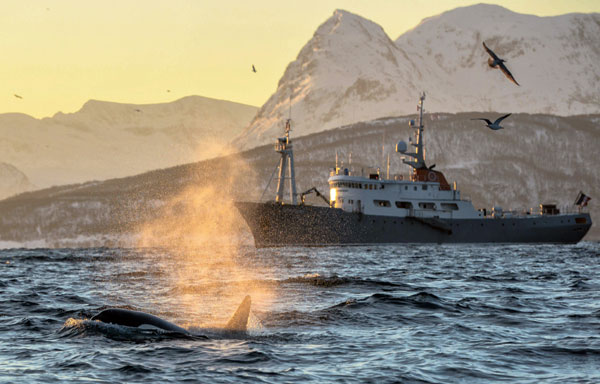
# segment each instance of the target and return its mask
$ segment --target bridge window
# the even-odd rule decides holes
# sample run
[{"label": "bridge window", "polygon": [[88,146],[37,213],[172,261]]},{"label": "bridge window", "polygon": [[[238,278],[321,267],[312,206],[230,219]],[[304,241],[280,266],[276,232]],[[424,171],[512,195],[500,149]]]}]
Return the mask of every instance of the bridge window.
[{"label": "bridge window", "polygon": [[397,201],[396,200],[395,204],[397,208],[410,209],[414,206],[412,204],[411,202]]},{"label": "bridge window", "polygon": [[435,208],[435,204],[430,202],[421,202],[420,201],[419,206],[421,209],[434,210]]},{"label": "bridge window", "polygon": [[422,190],[427,190],[427,185],[422,185]]},{"label": "bridge window", "polygon": [[374,200],[374,204],[379,207],[391,207],[391,205],[390,201],[384,200]]},{"label": "bridge window", "polygon": [[454,211],[459,209],[456,203],[442,203],[441,206],[443,210],[450,211]]}]

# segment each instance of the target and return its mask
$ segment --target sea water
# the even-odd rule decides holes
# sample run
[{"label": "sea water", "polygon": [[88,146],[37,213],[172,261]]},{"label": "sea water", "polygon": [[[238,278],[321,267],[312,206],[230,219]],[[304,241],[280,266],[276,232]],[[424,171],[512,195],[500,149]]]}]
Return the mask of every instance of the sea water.
[{"label": "sea water", "polygon": [[[254,249],[251,245],[236,250],[236,267],[253,273],[242,276],[227,273],[228,263],[219,266],[218,251],[201,249],[184,259],[164,249],[17,249],[0,251],[0,382],[207,382],[214,383],[267,382],[357,382],[454,383],[458,382],[571,383],[600,382],[600,243],[583,243],[573,245],[398,245],[349,247]],[[146,311],[191,329],[188,336],[152,330],[141,330],[87,320],[103,309],[116,306]],[[215,304],[242,299],[248,289],[269,292],[254,297],[249,332],[232,334],[207,331],[200,324],[214,317]],[[197,262],[211,256],[211,264]],[[221,312],[235,311],[235,306]]]}]

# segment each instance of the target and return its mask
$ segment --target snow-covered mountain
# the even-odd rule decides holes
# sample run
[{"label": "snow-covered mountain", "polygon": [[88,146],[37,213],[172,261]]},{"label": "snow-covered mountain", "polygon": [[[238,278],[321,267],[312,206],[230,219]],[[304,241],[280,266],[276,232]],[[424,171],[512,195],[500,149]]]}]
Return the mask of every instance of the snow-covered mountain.
[{"label": "snow-covered mountain", "polygon": [[0,162],[0,199],[1,199],[34,189],[35,187],[29,180],[25,174],[12,165],[10,164]]},{"label": "snow-covered mountain", "polygon": [[[422,90],[428,93],[428,110],[434,112],[484,111],[540,113],[570,115],[600,112],[600,64],[600,14],[569,14],[553,17],[541,17],[519,14],[495,5],[480,4],[452,10],[425,20],[393,42],[379,25],[347,11],[339,10],[317,29],[311,40],[302,48],[295,61],[291,62],[280,80],[276,91],[262,107],[252,122],[236,140],[238,146],[248,148],[271,141],[281,133],[291,104],[296,137],[359,121],[414,112],[414,100]],[[487,67],[487,55],[482,46],[483,40],[501,57],[507,60],[507,65],[521,85],[517,86],[508,81],[499,70]]]},{"label": "snow-covered mountain", "polygon": [[24,114],[9,113],[0,115],[0,160],[14,165],[28,175],[32,183],[40,187],[127,176],[150,170],[201,160],[219,155],[227,143],[247,125],[257,111],[256,107],[197,96],[190,96],[169,103],[137,105],[90,100],[77,112],[68,114],[58,113],[51,118],[37,119]]},{"label": "snow-covered mountain", "polygon": [[[480,4],[456,9],[422,21],[416,28],[401,35],[396,41],[397,46],[407,52],[410,58],[422,65],[427,65],[436,72],[435,82],[425,83],[424,88],[430,91],[432,97],[429,101],[430,109],[437,111],[502,111],[572,115],[600,112],[600,90],[597,86],[600,78],[600,14],[568,14],[551,17],[541,17],[516,13],[496,5]],[[520,84],[519,88],[507,80],[501,72],[487,66],[487,56],[482,47],[482,40],[506,61],[506,65]]]}]

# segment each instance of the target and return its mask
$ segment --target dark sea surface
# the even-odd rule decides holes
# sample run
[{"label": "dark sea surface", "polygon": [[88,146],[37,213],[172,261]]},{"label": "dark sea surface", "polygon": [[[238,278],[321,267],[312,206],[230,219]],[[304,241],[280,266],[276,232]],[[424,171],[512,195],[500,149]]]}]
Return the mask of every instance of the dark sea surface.
[{"label": "dark sea surface", "polygon": [[[600,383],[600,243],[583,243],[575,245],[416,245],[315,248],[291,248],[256,250],[250,245],[237,249],[233,256],[214,249],[187,251],[185,256],[163,249],[21,249],[0,251],[0,382],[230,382],[356,382],[457,383],[461,382],[564,383]],[[190,329],[191,337],[150,329],[141,330],[87,320],[103,309],[116,306],[149,312]],[[253,306],[248,333],[228,333],[212,323],[225,322],[247,292],[252,295]]]}]

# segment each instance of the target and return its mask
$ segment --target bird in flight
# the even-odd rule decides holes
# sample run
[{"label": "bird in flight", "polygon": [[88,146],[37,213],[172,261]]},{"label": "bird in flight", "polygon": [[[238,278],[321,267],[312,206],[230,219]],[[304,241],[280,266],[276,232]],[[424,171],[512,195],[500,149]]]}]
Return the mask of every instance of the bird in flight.
[{"label": "bird in flight", "polygon": [[489,120],[485,118],[480,118],[470,119],[473,120],[481,120],[486,122],[486,126],[492,130],[496,130],[503,129],[503,128],[504,127],[500,126],[500,122],[512,114],[510,113],[509,113],[495,120],[493,123]]},{"label": "bird in flight", "polygon": [[14,94],[14,97],[19,99],[23,99],[23,97],[17,94]]},{"label": "bird in flight", "polygon": [[139,109],[135,109],[136,112],[143,112]]},{"label": "bird in flight", "polygon": [[489,67],[494,68],[499,68],[503,72],[506,77],[518,86],[519,86],[518,82],[515,79],[511,73],[504,64],[505,60],[498,57],[492,50],[488,48],[484,41],[483,46],[488,54],[491,56],[488,60]]},{"label": "bird in flight", "polygon": [[167,89],[166,92],[169,93],[172,91],[169,89]]},{"label": "bird in flight", "polygon": [[257,71],[255,67],[253,63],[252,66],[252,70],[255,74]]}]

